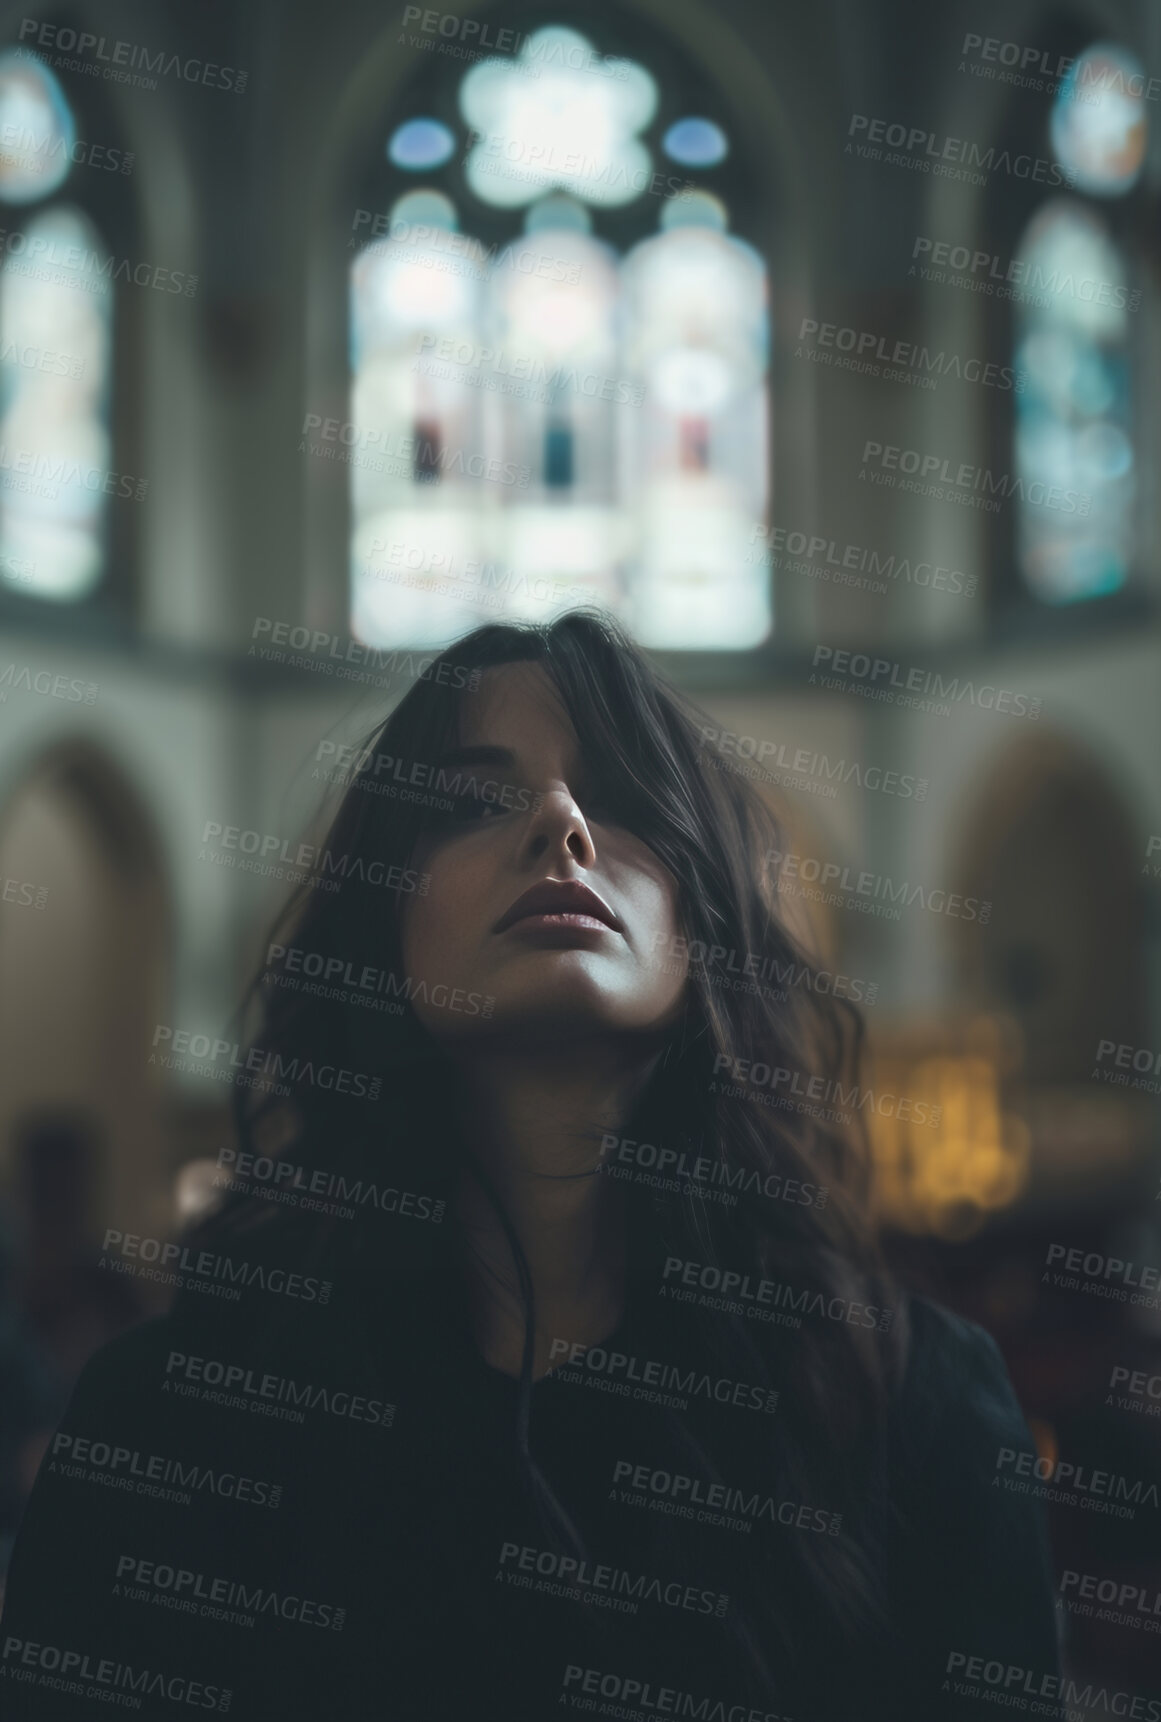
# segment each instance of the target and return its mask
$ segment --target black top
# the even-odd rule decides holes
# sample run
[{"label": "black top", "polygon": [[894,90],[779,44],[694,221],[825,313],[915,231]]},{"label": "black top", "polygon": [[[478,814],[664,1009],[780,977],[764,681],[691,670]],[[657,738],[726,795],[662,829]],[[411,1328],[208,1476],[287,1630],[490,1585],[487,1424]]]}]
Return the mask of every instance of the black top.
[{"label": "black top", "polygon": [[[532,1387],[529,1445],[581,1542],[544,1517],[517,1454],[517,1382],[487,1365],[454,1322],[437,1355],[400,1337],[432,1327],[398,1290],[390,1301],[365,1296],[359,1310],[263,1292],[241,1304],[189,1293],[172,1312],[107,1345],[86,1368],[38,1478],[15,1548],[0,1632],[0,1719],[10,1722],[133,1714],[160,1722],[213,1710],[243,1722],[483,1719],[546,1722],[573,1714],[647,1722],[692,1716],[706,1722],[937,1722],[995,1716],[1003,1672],[1016,1666],[1050,1686],[1058,1667],[1050,1562],[1038,1505],[996,1483],[999,1452],[1032,1446],[997,1348],[986,1332],[922,1299],[910,1299],[911,1343],[887,1439],[885,1627],[856,1645],[823,1610],[799,1610],[791,1654],[753,1621],[795,1599],[759,1595],[762,1548],[786,1545],[809,1560],[826,1539],[842,1537],[829,1503],[799,1499],[760,1473],[781,1413],[766,1394],[731,1377],[676,1365],[638,1311],[584,1361],[555,1371]],[[710,1475],[685,1436],[695,1425],[745,1433],[748,1470]],[[757,1697],[744,1649],[748,1631],[771,1667],[777,1699]]]}]

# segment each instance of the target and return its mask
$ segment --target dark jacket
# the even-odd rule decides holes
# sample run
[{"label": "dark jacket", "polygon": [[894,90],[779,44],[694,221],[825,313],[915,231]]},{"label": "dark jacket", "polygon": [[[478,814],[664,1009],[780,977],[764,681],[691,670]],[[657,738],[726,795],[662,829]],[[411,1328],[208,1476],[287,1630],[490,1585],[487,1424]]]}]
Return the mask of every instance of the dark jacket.
[{"label": "dark jacket", "polygon": [[[921,1299],[911,1299],[908,1362],[891,1408],[881,1629],[855,1640],[787,1579],[784,1597],[759,1597],[762,1548],[788,1547],[808,1558],[840,1530],[827,1502],[797,1500],[759,1475],[781,1413],[739,1380],[672,1370],[656,1338],[629,1317],[606,1347],[611,1362],[552,1373],[533,1387],[528,1443],[571,1524],[554,1524],[518,1456],[517,1384],[483,1362],[464,1333],[451,1327],[446,1345],[408,1348],[405,1335],[431,1329],[401,1292],[327,1304],[314,1296],[260,1293],[239,1307],[209,1295],[184,1295],[173,1313],[108,1344],[88,1365],[42,1468],[16,1543],[0,1630],[1,1722],[84,1721],[125,1712],[158,1722],[213,1711],[243,1722],[499,1719],[700,1717],[705,1722],[941,1722],[994,1715],[1003,1672],[1016,1666],[1047,1682],[1058,1670],[1050,1561],[1038,1506],[1003,1487],[1001,1454],[1032,1445],[995,1344],[984,1331]],[[671,1413],[684,1401],[690,1415],[745,1434],[747,1474],[708,1474]],[[763,1631],[761,1607],[800,1604],[791,1642]],[[756,1694],[746,1657],[753,1646],[770,1666],[776,1699]],[[565,1553],[580,1536],[586,1560]]]}]

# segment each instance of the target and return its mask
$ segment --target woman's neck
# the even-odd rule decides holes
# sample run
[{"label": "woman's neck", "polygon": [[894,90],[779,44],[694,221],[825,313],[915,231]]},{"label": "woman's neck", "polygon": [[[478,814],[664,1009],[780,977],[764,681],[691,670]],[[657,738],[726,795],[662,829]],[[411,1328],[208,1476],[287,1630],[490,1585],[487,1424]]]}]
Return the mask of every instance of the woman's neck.
[{"label": "woman's neck", "polygon": [[[460,1114],[467,1145],[490,1179],[524,1253],[531,1276],[535,1306],[533,1376],[539,1379],[554,1362],[553,1339],[592,1345],[616,1327],[624,1308],[626,1247],[624,1188],[599,1169],[609,1162],[602,1143],[617,1136],[658,1059],[657,1051],[629,1053],[623,1045],[574,1046],[559,1053],[507,1053],[492,1046],[486,1057],[460,1066]],[[468,1242],[466,1269],[472,1323],[478,1348],[490,1364],[516,1376],[521,1368],[526,1322],[515,1259],[501,1220],[479,1180],[468,1173],[457,1196],[457,1213]]]}]

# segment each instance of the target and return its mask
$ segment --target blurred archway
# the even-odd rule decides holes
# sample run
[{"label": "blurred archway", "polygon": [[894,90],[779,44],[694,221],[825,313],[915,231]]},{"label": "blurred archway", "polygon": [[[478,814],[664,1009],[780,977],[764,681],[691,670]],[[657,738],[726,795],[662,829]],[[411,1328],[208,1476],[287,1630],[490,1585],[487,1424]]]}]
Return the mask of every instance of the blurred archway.
[{"label": "blurred archway", "polygon": [[163,1018],[168,986],[169,906],[161,848],[148,815],[118,766],[93,744],[79,737],[55,744],[30,765],[0,811],[0,1068],[0,1154],[6,1188],[13,1195],[13,1147],[15,1138],[65,1110],[88,1137],[87,1212],[76,1221],[88,1233],[110,1225],[126,1230],[149,1231],[169,1218],[160,1074],[148,1063],[154,1025]]}]

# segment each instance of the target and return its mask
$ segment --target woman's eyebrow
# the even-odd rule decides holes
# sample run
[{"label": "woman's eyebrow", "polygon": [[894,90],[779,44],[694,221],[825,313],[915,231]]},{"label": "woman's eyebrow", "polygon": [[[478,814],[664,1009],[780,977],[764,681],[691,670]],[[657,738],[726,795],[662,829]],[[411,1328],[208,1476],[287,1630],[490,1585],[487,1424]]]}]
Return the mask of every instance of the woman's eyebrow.
[{"label": "woman's eyebrow", "polygon": [[442,767],[479,764],[497,765],[511,768],[515,763],[516,757],[513,751],[504,747],[484,745],[454,748],[441,756],[438,763]]}]

